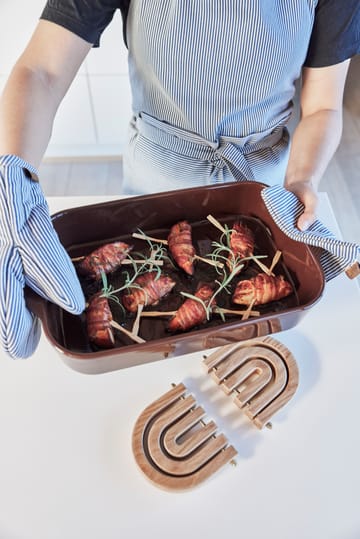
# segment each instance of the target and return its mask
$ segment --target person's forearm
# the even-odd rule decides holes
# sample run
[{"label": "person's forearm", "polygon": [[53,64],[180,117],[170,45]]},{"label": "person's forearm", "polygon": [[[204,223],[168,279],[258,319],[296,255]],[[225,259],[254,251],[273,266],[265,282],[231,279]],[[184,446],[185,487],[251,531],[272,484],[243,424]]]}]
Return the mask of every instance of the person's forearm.
[{"label": "person's forearm", "polygon": [[340,141],[342,129],[342,110],[320,110],[301,119],[294,133],[291,146],[289,160],[286,173],[285,182],[285,187],[289,187],[300,182],[310,182],[316,189]]},{"label": "person's forearm", "polygon": [[321,179],[339,143],[342,130],[342,103],[344,86],[349,65],[349,60],[337,64],[317,68],[303,67],[300,98],[301,112],[301,119],[294,133],[290,151],[289,160],[284,182],[285,188],[294,194],[304,206],[304,210],[297,220],[297,227],[301,230],[306,230],[315,221],[318,203],[318,197],[317,190]]},{"label": "person's forearm", "polygon": [[57,109],[75,76],[91,45],[79,37],[60,26],[48,21],[40,20],[29,43],[13,69],[0,100],[0,155],[9,154],[15,154],[29,162],[37,168],[41,161],[50,138],[54,119]]},{"label": "person's forearm", "polygon": [[45,75],[21,65],[16,65],[13,70],[5,87],[0,103],[0,155],[13,154],[20,156],[37,168],[39,165],[45,151],[51,135],[52,125],[60,97],[51,88],[51,83]]}]

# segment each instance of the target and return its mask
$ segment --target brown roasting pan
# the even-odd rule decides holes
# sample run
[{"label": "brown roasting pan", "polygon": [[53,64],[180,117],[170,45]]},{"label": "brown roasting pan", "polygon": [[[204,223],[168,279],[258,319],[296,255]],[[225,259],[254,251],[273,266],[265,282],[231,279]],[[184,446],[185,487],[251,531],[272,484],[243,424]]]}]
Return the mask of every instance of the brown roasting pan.
[{"label": "brown roasting pan", "polygon": [[[171,226],[180,220],[186,220],[192,225],[194,245],[198,254],[203,256],[209,253],[211,242],[219,239],[221,232],[206,219],[209,214],[230,228],[236,219],[243,219],[255,234],[256,254],[268,254],[269,265],[277,248],[283,255],[274,272],[283,274],[293,285],[294,293],[287,298],[259,308],[261,315],[244,320],[237,316],[227,316],[223,322],[218,316],[192,330],[183,333],[171,334],[166,330],[164,319],[144,318],[141,323],[140,333],[146,342],[142,344],[121,340],[128,338],[120,335],[115,347],[111,349],[97,349],[88,341],[84,314],[76,317],[27,290],[27,301],[30,307],[41,319],[44,333],[49,341],[59,352],[64,362],[74,370],[85,373],[101,373],[164,359],[277,332],[288,329],[296,325],[309,308],[320,299],[324,286],[324,277],[321,267],[308,246],[290,239],[277,227],[266,208],[260,194],[265,185],[257,182],[234,183],[187,189],[127,198],[61,211],[52,216],[53,224],[62,243],[72,258],[88,254],[99,246],[118,239],[134,245],[134,251],[144,249],[146,242],[132,239],[132,233],[140,230],[153,237],[166,238]],[[180,289],[194,294],[196,280],[214,282],[217,277],[215,271],[207,264],[199,262],[196,268],[195,277],[180,276],[177,293]],[[179,306],[175,288],[158,308],[164,310],[171,310]],[[252,261],[245,270],[244,277],[250,277],[260,270]],[[96,291],[85,283],[84,293],[89,296]],[[125,267],[121,267],[117,272],[122,275]],[[112,312],[115,319],[120,313]]]}]

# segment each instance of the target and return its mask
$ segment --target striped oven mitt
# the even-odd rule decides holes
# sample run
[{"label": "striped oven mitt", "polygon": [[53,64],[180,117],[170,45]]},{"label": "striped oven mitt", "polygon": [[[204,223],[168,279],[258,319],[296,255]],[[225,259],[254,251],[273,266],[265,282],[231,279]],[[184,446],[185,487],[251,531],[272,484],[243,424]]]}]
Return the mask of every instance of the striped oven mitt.
[{"label": "striped oven mitt", "polygon": [[346,242],[335,238],[335,237],[321,222],[317,220],[305,231],[300,231],[296,226],[297,219],[304,210],[304,206],[293,193],[280,186],[277,185],[265,188],[261,191],[261,195],[264,202],[274,221],[285,234],[296,241],[303,242],[313,247],[313,251],[319,260],[324,272],[325,280],[328,281],[332,279],[354,264],[358,269],[358,262],[360,259],[360,246],[355,243]]},{"label": "striped oven mitt", "polygon": [[36,349],[40,336],[40,324],[36,316],[26,308],[24,296],[24,286],[28,285],[41,296],[53,302],[73,314],[79,314],[85,309],[85,300],[72,262],[62,246],[52,225],[47,204],[37,179],[36,169],[17,156],[6,155],[0,158],[0,277],[1,281],[0,292],[0,345],[7,354],[14,358],[25,358],[30,356]]}]

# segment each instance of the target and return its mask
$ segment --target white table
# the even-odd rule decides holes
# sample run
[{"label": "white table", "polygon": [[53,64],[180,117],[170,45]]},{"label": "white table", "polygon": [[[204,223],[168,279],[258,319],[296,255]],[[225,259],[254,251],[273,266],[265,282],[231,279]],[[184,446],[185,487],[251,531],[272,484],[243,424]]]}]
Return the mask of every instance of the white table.
[{"label": "white table", "polygon": [[[272,418],[273,430],[258,431],[221,392],[204,372],[199,353],[100,375],[84,375],[69,369],[43,337],[35,356],[27,360],[14,361],[0,355],[0,539],[122,539],[133,538],[182,539],[186,537],[266,539],[354,539],[360,538],[360,427],[359,422],[360,400],[359,308],[360,296],[357,284],[343,275],[328,283],[321,302],[312,308],[297,327],[273,336],[290,348],[298,363],[300,374],[299,388],[291,401]],[[226,466],[212,478],[195,489],[179,493],[166,492],[155,487],[142,475],[134,460],[131,448],[132,428],[141,411],[168,390],[172,382],[183,382],[238,450],[237,467]],[[62,208],[95,202],[93,198],[62,198],[49,200],[52,213]],[[320,218],[335,231],[337,227],[326,196],[322,194]]]}]

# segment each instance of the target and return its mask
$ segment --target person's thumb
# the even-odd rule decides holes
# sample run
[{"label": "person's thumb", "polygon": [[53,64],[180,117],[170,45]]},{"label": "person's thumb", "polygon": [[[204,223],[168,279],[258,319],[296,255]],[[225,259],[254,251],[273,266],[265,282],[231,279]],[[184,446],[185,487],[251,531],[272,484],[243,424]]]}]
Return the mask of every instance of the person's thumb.
[{"label": "person's thumb", "polygon": [[315,220],[316,218],[315,212],[311,210],[305,210],[298,219],[297,224],[298,229],[302,231],[306,231],[311,225]]},{"label": "person's thumb", "polygon": [[304,211],[299,217],[297,223],[298,230],[305,231],[313,224],[316,219],[316,212],[318,203],[318,199],[317,194],[314,188],[309,184],[300,194],[295,193],[304,206]]}]

